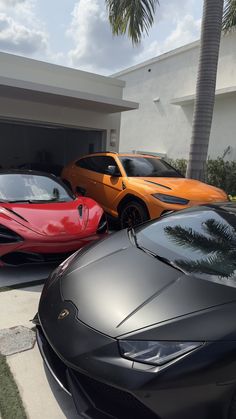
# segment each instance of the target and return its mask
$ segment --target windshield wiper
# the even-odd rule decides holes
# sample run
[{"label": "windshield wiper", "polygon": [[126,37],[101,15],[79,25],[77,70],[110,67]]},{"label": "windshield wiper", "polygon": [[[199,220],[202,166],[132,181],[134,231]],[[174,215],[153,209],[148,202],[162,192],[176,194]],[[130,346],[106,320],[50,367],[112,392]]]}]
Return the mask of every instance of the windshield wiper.
[{"label": "windshield wiper", "polygon": [[31,200],[17,199],[19,200],[9,200],[8,203],[31,203]]},{"label": "windshield wiper", "polygon": [[148,254],[153,257],[170,266],[178,270],[182,273],[187,273],[172,261],[149,250],[139,245],[137,240],[137,236],[134,228],[132,227],[133,228],[128,228],[128,234],[131,235],[132,238],[137,248],[144,252],[144,253]]},{"label": "windshield wiper", "polygon": [[58,203],[67,202],[69,201],[63,200],[57,200],[53,199],[45,200],[36,200],[38,199],[32,200],[26,200],[20,199],[22,200],[18,199],[20,200],[3,201],[1,202],[16,203],[29,203],[33,204],[48,203],[52,203],[54,202]]},{"label": "windshield wiper", "polygon": [[142,247],[138,246],[138,248],[158,260],[176,269],[182,273],[187,273],[177,265],[176,264],[176,263],[168,259],[153,252],[149,250]]},{"label": "windshield wiper", "polygon": [[35,202],[35,204],[40,203],[50,202],[52,201],[44,200],[34,200],[26,199],[28,200],[20,199],[18,200],[12,200],[7,202],[12,203],[30,203],[34,204]]}]

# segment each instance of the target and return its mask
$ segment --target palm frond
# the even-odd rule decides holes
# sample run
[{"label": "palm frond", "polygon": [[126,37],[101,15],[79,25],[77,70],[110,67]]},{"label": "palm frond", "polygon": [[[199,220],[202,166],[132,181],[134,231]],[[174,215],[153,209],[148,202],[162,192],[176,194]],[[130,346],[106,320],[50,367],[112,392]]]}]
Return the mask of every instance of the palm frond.
[{"label": "palm frond", "polygon": [[229,226],[227,226],[227,224],[221,222],[214,219],[208,219],[203,225],[209,235],[216,238],[217,240],[224,241],[227,247],[232,247],[232,246],[236,247],[236,232],[234,228]]},{"label": "palm frond", "polygon": [[236,263],[235,258],[236,254],[234,254],[234,258],[225,259],[220,257],[216,254],[210,256],[205,259],[200,259],[195,261],[189,260],[180,259],[174,261],[176,265],[185,271],[191,273],[202,273],[210,275],[218,276],[222,278],[230,278],[235,275],[236,267]]},{"label": "palm frond", "polygon": [[223,22],[222,27],[225,32],[228,32],[232,27],[236,25],[236,0],[225,0],[224,12],[223,17]]},{"label": "palm frond", "polygon": [[109,20],[112,27],[113,35],[124,35],[126,32],[134,44],[138,44],[141,40],[143,33],[148,33],[149,29],[153,25],[156,7],[157,3],[158,5],[160,0],[105,0],[109,16]]},{"label": "palm frond", "polygon": [[179,246],[184,247],[191,248],[196,250],[200,250],[205,253],[211,253],[209,252],[219,251],[219,243],[214,239],[209,238],[206,236],[195,231],[191,228],[184,228],[179,225],[174,226],[176,227],[167,226],[164,230],[167,235],[171,238],[171,240]]}]

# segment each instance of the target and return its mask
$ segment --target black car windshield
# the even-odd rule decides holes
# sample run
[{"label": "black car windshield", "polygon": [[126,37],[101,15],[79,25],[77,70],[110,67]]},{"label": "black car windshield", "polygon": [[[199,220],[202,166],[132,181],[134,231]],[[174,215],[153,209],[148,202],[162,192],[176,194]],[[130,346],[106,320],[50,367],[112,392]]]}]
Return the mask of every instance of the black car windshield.
[{"label": "black car windshield", "polygon": [[0,201],[5,202],[67,202],[73,200],[73,197],[61,184],[50,177],[41,175],[20,173],[16,173],[14,174],[0,174]]},{"label": "black car windshield", "polygon": [[148,250],[153,254],[163,258],[185,272],[202,278],[236,287],[236,205],[234,208],[235,213],[226,211],[216,210],[204,207],[196,211],[192,209],[164,217],[158,220],[136,228],[136,238],[138,246]]},{"label": "black car windshield", "polygon": [[153,157],[140,157],[127,156],[123,157],[120,157],[120,160],[128,177],[183,177],[182,175],[166,162],[161,159]]}]

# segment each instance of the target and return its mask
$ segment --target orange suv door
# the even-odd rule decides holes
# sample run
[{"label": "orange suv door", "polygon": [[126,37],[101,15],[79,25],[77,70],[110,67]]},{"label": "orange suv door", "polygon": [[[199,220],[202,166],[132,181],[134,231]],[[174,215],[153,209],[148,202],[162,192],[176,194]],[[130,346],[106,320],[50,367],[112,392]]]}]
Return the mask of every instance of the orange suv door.
[{"label": "orange suv door", "polygon": [[[104,155],[95,155],[77,160],[77,166],[80,167],[77,187],[86,190],[86,195],[94,199],[101,204],[104,210],[116,216],[115,201],[117,197],[122,190],[122,178],[117,164],[115,160],[112,156]],[[116,170],[114,175],[109,174],[109,166],[115,166]]]}]

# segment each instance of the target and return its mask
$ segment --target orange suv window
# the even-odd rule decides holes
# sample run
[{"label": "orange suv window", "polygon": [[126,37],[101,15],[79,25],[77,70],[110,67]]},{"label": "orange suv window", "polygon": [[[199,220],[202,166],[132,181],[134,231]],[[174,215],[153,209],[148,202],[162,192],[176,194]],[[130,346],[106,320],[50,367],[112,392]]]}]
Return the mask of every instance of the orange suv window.
[{"label": "orange suv window", "polygon": [[157,158],[134,157],[130,156],[120,157],[120,160],[125,170],[128,177],[184,177],[166,162]]},{"label": "orange suv window", "polygon": [[109,156],[90,156],[92,157],[88,157],[78,160],[76,163],[76,165],[82,168],[93,171],[99,173],[104,174],[108,173],[108,166],[112,165],[117,167],[117,170],[119,170],[117,165],[113,157]]}]

